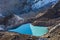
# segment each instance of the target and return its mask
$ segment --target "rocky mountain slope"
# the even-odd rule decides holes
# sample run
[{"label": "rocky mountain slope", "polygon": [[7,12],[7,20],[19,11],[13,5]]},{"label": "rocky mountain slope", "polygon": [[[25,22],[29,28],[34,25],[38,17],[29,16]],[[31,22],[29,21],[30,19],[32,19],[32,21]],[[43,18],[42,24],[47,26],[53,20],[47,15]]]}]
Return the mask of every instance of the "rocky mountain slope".
[{"label": "rocky mountain slope", "polygon": [[[44,11],[44,15],[43,13],[42,16],[37,15],[35,18],[32,18],[28,19],[33,25],[44,26],[50,27],[54,27],[56,24],[60,23],[60,2],[58,2],[54,7],[50,9],[45,12]],[[40,39],[36,37],[32,37],[32,38],[28,35],[24,35],[12,32],[2,31],[0,31],[0,40],[38,40]],[[50,40],[60,40],[60,26],[59,28],[55,30],[55,31],[50,34],[50,36],[49,36],[45,39]],[[3,21],[2,19],[1,21]],[[38,16],[38,17],[37,18],[37,16]]]}]

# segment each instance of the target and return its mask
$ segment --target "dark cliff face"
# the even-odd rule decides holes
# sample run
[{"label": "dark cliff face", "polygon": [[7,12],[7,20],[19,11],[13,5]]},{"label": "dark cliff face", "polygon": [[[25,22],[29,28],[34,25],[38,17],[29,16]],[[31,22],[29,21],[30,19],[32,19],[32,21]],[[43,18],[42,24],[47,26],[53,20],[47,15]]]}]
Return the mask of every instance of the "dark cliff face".
[{"label": "dark cliff face", "polygon": [[44,16],[43,14],[43,18],[45,16],[47,18],[51,18],[51,19],[60,17],[60,10],[59,12],[60,8],[60,3],[58,2],[55,6],[54,8],[48,10]]},{"label": "dark cliff face", "polygon": [[16,13],[17,13],[17,14],[21,12],[23,8],[26,1],[27,0],[21,1],[23,0],[0,0],[0,9],[1,7],[0,12],[3,16],[11,13],[8,12]]},{"label": "dark cliff face", "polygon": [[[14,14],[22,16],[20,15],[28,12],[32,9],[30,9],[29,1],[25,0],[24,1],[22,0],[0,0],[0,16],[4,17],[10,14],[9,12],[13,13]],[[27,5],[27,3],[28,3],[28,4]]]}]

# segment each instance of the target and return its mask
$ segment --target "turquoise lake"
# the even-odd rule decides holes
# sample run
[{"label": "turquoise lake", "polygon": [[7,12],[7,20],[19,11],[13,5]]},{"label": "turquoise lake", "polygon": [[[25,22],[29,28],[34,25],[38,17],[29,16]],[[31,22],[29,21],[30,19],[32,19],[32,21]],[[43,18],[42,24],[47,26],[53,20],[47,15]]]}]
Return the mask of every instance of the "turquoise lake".
[{"label": "turquoise lake", "polygon": [[8,31],[16,32],[22,34],[30,35],[35,36],[43,36],[43,35],[48,33],[48,28],[43,26],[33,26],[32,24],[28,23],[29,24],[25,24],[23,25],[18,27],[18,28],[11,30]]}]

